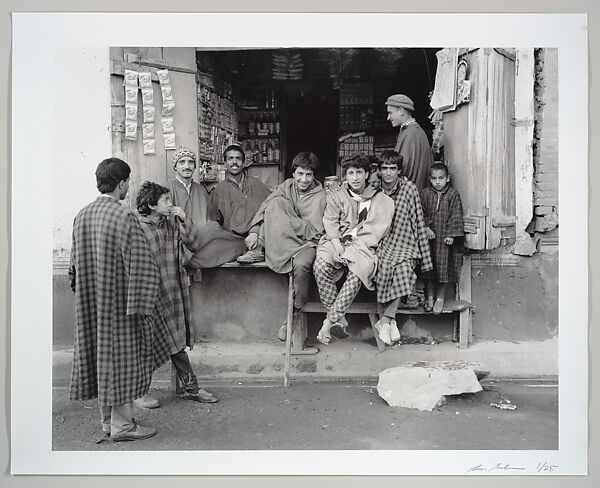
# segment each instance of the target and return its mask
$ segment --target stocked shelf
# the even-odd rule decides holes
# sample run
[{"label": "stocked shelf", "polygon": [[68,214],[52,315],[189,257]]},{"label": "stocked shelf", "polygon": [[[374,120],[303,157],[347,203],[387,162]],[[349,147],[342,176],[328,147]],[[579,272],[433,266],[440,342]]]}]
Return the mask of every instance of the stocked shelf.
[{"label": "stocked shelf", "polygon": [[278,95],[275,90],[262,90],[245,95],[239,107],[239,138],[247,161],[252,161],[252,166],[276,166],[280,164],[281,156],[281,124]]}]

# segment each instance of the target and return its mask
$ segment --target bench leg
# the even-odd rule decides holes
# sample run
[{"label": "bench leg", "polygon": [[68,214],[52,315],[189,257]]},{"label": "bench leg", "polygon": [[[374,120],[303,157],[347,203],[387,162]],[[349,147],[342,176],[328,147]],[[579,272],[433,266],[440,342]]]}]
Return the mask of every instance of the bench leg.
[{"label": "bench leg", "polygon": [[459,313],[453,313],[453,322],[452,341],[454,342],[458,342],[459,338]]},{"label": "bench leg", "polygon": [[379,338],[375,325],[378,321],[378,317],[376,313],[369,313],[369,317],[376,342],[378,350],[380,353],[385,351],[386,350],[386,346],[384,342]]},{"label": "bench leg", "polygon": [[459,313],[459,342],[458,346],[461,348],[467,348],[472,341],[472,327],[471,322],[472,318],[470,309],[467,309]]},{"label": "bench leg", "polygon": [[291,355],[313,355],[318,353],[319,349],[315,347],[305,347],[305,343],[307,336],[307,313],[302,311],[299,315],[299,319],[300,323],[298,325],[294,330],[292,336],[292,348]]}]

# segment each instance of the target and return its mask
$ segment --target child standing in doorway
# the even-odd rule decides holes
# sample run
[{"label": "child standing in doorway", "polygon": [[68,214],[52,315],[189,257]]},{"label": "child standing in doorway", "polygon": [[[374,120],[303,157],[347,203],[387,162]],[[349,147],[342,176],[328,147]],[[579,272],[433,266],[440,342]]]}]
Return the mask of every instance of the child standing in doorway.
[{"label": "child standing in doorway", "polygon": [[423,274],[425,282],[425,311],[440,314],[443,310],[447,284],[459,282],[462,267],[463,257],[463,238],[464,234],[462,205],[459,193],[450,183],[450,177],[447,166],[441,163],[436,163],[431,166],[430,179],[430,186],[422,190],[421,199],[425,220],[427,237],[430,241],[430,245],[434,269]]}]

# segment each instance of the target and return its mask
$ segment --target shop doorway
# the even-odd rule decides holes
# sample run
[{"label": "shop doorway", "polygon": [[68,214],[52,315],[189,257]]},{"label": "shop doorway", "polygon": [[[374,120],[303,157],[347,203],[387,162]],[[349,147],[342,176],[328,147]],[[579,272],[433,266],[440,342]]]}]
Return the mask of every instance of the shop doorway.
[{"label": "shop doorway", "polygon": [[332,89],[329,94],[309,97],[297,95],[287,95],[285,102],[286,109],[285,121],[286,133],[287,159],[288,163],[284,173],[286,178],[291,177],[291,164],[294,156],[302,151],[312,151],[317,155],[320,165],[317,178],[321,183],[326,175],[335,175],[336,167],[337,135],[337,99]]}]

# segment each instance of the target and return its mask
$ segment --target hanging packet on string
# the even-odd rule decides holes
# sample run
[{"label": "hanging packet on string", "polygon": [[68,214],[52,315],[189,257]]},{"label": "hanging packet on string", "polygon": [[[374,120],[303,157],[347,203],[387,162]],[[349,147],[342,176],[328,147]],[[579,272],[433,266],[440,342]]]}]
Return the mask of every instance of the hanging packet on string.
[{"label": "hanging packet on string", "polygon": [[124,73],[124,80],[123,85],[128,86],[135,87],[137,90],[138,84],[138,72],[132,70],[128,70],[126,69]]},{"label": "hanging packet on string", "polygon": [[173,115],[175,104],[174,102],[164,102],[162,108],[162,114],[160,114],[164,117],[172,117]]},{"label": "hanging packet on string", "polygon": [[143,122],[146,123],[154,122],[155,118],[155,109],[153,105],[145,105],[143,108]]},{"label": "hanging packet on string", "polygon": [[155,132],[154,123],[144,123],[142,126],[142,134],[144,139],[154,138],[155,134]]},{"label": "hanging packet on string", "polygon": [[142,99],[143,105],[153,105],[154,101],[153,94],[153,89],[151,88],[143,88],[142,91]]},{"label": "hanging packet on string", "polygon": [[163,117],[161,118],[162,130],[164,134],[175,132],[174,131],[174,127],[173,118],[171,117]]},{"label": "hanging packet on string", "polygon": [[130,120],[126,120],[125,123],[125,138],[129,140],[137,140],[137,121]]},{"label": "hanging packet on string", "polygon": [[159,81],[160,85],[165,85],[170,84],[169,73],[167,69],[163,69],[165,70],[157,70],[157,74]]},{"label": "hanging packet on string", "polygon": [[175,138],[175,133],[165,133],[167,134],[163,134],[164,141],[164,145],[166,150],[172,150],[176,149]]},{"label": "hanging packet on string", "polygon": [[138,109],[137,104],[126,104],[125,111],[125,119],[128,120],[133,121],[137,121],[137,117]]},{"label": "hanging packet on string", "polygon": [[147,88],[151,88],[152,87],[151,74],[150,72],[139,72],[138,75],[139,81],[139,85],[141,89]]},{"label": "hanging packet on string", "polygon": [[125,102],[128,103],[137,103],[137,96],[138,90],[137,86],[127,86],[126,84],[125,89]]},{"label": "hanging packet on string", "polygon": [[163,102],[172,102],[174,101],[172,91],[171,85],[161,85],[161,90]]},{"label": "hanging packet on string", "polygon": [[143,146],[144,154],[147,155],[156,154],[156,150],[155,145],[156,147],[155,139],[151,138],[153,139],[144,139],[143,142]]}]

